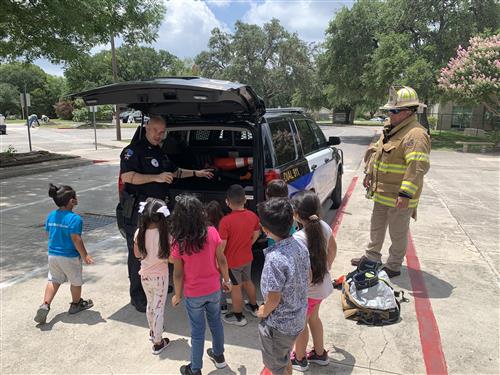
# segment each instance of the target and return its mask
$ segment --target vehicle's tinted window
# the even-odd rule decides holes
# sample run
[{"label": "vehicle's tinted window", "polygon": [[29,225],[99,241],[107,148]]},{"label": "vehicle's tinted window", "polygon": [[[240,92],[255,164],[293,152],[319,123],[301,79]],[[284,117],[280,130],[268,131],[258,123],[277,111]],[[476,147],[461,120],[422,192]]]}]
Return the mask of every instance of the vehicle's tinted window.
[{"label": "vehicle's tinted window", "polygon": [[295,119],[294,121],[299,132],[299,136],[301,141],[304,154],[308,154],[314,151],[318,148],[317,144],[316,137],[312,130],[304,119]]},{"label": "vehicle's tinted window", "polygon": [[288,162],[292,161],[296,159],[296,154],[294,138],[289,122],[285,119],[268,120],[271,133],[271,137],[275,152],[278,165],[282,165]]},{"label": "vehicle's tinted window", "polygon": [[313,121],[309,120],[307,120],[315,135],[317,144],[319,148],[324,148],[327,144],[326,138],[323,132],[319,126]]}]

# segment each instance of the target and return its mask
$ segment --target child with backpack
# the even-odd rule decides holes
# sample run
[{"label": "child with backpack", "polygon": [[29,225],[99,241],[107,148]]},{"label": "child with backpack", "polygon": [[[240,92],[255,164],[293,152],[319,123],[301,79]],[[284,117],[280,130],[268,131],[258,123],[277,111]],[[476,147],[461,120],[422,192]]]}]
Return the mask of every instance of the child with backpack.
[{"label": "child with backpack", "polygon": [[[333,287],[329,271],[336,256],[337,246],[330,226],[320,218],[321,203],[317,194],[311,191],[301,191],[293,196],[292,203],[294,210],[294,218],[304,228],[293,234],[294,238],[309,250],[311,270],[311,279],[307,293],[307,323],[304,329],[297,338],[295,345],[295,351],[292,355],[292,367],[299,371],[306,371],[309,367],[309,362],[324,366],[329,365],[328,352],[324,349],[323,326],[319,314],[320,303],[332,293]],[[309,338],[309,329],[310,329],[314,345],[312,351],[306,354],[306,349]]]},{"label": "child with backpack", "polygon": [[191,363],[181,366],[180,371],[183,375],[201,374],[203,352],[204,348],[206,317],[212,336],[212,348],[207,349],[207,355],[214,363],[217,368],[223,368],[227,366],[224,355],[224,335],[220,312],[220,302],[221,294],[219,269],[223,279],[223,290],[231,291],[231,285],[227,262],[223,252],[222,242],[216,229],[212,226],[207,226],[207,220],[203,205],[195,196],[184,194],[176,197],[176,204],[171,217],[171,231],[172,239],[171,254],[174,264],[174,284],[175,294],[172,298],[172,306],[179,305],[184,293],[185,299],[185,304],[191,328]]},{"label": "child with backpack", "polygon": [[93,264],[93,258],[88,254],[81,237],[83,226],[83,222],[80,216],[72,211],[78,203],[76,193],[71,187],[66,185],[58,186],[50,184],[48,194],[54,201],[58,209],[50,212],[45,223],[45,229],[48,233],[48,263],[49,267],[48,278],[43,302],[38,309],[34,321],[40,324],[44,324],[50,309],[50,305],[61,284],[69,280],[72,299],[68,313],[73,314],[93,307],[93,300],[83,300],[81,296],[83,282],[82,273],[82,260],[86,264]]},{"label": "child with backpack", "polygon": [[141,283],[147,299],[146,315],[150,331],[149,333],[150,339],[153,342],[152,353],[156,355],[161,353],[169,344],[170,340],[162,337],[164,320],[164,311],[166,299],[168,291],[169,279],[168,258],[170,254],[170,248],[167,218],[170,214],[165,202],[159,199],[149,198],[144,202],[140,202],[138,228],[135,233],[134,238],[134,255],[141,260],[141,267],[139,273],[141,277]]}]

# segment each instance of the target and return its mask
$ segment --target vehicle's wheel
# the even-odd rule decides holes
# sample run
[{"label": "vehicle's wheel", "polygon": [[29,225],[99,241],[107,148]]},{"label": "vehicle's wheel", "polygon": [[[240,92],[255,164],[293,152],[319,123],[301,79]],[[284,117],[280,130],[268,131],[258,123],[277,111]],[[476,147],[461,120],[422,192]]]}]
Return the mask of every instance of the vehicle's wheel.
[{"label": "vehicle's wheel", "polygon": [[338,209],[340,206],[342,202],[342,174],[340,169],[337,175],[336,185],[331,195],[332,204],[331,207],[333,209]]}]

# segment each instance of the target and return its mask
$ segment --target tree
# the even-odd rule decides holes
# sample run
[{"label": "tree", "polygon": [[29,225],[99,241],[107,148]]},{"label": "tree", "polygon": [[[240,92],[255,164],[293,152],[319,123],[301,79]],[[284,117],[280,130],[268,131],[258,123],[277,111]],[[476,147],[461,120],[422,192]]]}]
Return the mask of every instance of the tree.
[{"label": "tree", "polygon": [[328,81],[327,91],[333,104],[344,103],[349,106],[359,105],[378,106],[386,100],[388,87],[393,84],[404,84],[414,87],[422,100],[430,104],[438,99],[437,78],[441,67],[445,65],[459,44],[464,44],[473,35],[484,30],[496,28],[499,23],[500,5],[494,0],[415,0],[410,2],[406,0],[388,0],[383,2],[375,0],[359,0],[351,9],[343,8],[330,23],[327,33],[323,71]]},{"label": "tree", "polygon": [[[120,62],[120,68],[118,76],[118,81],[127,81],[145,79],[162,76],[175,76],[183,73],[185,69],[183,63],[175,56],[164,50],[156,51],[154,48],[126,45],[117,48],[117,57]],[[70,92],[77,92],[113,83],[113,77],[111,63],[111,50],[104,50],[92,56],[87,55],[77,61],[68,64],[64,74],[68,82],[68,88]]]},{"label": "tree", "polygon": [[[53,76],[47,74],[39,67],[32,64],[17,62],[6,64],[0,64],[0,83],[6,83],[15,87],[18,93],[23,93],[26,87],[26,92],[31,94],[31,103],[30,112],[40,115],[44,114],[48,116],[54,116],[55,112],[53,106],[62,97],[65,92],[65,78]],[[14,107],[11,107],[11,113],[20,114],[20,107],[18,102]],[[16,100],[19,101],[19,95]]]},{"label": "tree", "polygon": [[16,87],[8,83],[0,83],[0,113],[7,115],[15,114],[16,115],[20,113],[20,102],[19,104],[20,97],[20,93]]},{"label": "tree", "polygon": [[0,3],[0,12],[2,19],[0,26],[0,58],[16,59],[20,57],[29,60],[41,57],[45,57],[54,62],[67,61],[73,61],[77,59],[96,45],[109,43],[112,38],[121,36],[126,43],[149,42],[154,41],[160,23],[163,17],[165,9],[162,0],[62,0],[40,1],[25,1],[5,0]]},{"label": "tree", "polygon": [[311,57],[311,48],[294,33],[287,32],[275,18],[261,27],[236,21],[234,34],[226,33],[216,28],[212,31],[212,35],[209,42],[209,50],[201,53],[195,58],[196,67],[202,75],[212,78],[224,79],[244,82],[251,85],[264,100],[267,106],[289,106],[292,102],[292,96],[298,87],[308,84],[311,78],[313,70],[313,63]]},{"label": "tree", "polygon": [[439,80],[439,86],[449,98],[461,102],[479,104],[484,104],[487,109],[496,116],[500,116],[500,104],[498,95],[500,91],[500,34],[487,37],[474,37],[470,39],[468,48],[459,47],[455,57],[450,60],[447,66],[442,69]]}]

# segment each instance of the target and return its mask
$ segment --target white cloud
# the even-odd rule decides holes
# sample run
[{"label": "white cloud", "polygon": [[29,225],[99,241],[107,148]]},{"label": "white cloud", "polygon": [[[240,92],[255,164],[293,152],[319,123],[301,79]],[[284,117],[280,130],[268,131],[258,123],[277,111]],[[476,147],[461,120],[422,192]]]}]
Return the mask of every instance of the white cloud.
[{"label": "white cloud", "polygon": [[206,3],[214,7],[221,8],[225,8],[229,6],[231,4],[232,0],[207,0]]},{"label": "white cloud", "polygon": [[190,57],[194,57],[203,50],[207,49],[208,42],[211,34],[211,30],[216,27],[227,31],[228,27],[223,23],[217,19],[205,2],[192,0],[170,0],[165,2],[167,10],[165,18],[160,28],[157,41],[154,45],[157,48],[166,50],[181,58]]},{"label": "white cloud", "polygon": [[348,0],[340,1],[296,0],[298,1],[277,1],[268,0],[259,3],[253,2],[251,7],[243,17],[243,22],[254,24],[261,25],[269,21],[273,18],[277,18],[286,29],[291,32],[297,32],[300,38],[308,42],[316,42],[324,40],[324,34],[330,20],[333,19],[335,13],[343,6],[351,6],[353,2]]}]

